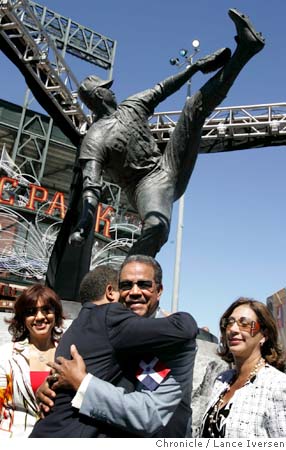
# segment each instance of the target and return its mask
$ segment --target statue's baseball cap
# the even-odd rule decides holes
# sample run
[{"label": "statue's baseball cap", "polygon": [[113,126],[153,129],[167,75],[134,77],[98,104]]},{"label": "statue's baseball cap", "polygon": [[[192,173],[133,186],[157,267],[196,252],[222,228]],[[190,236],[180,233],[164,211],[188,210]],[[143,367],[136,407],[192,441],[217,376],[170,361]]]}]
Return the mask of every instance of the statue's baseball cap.
[{"label": "statue's baseball cap", "polygon": [[83,102],[87,104],[94,91],[99,87],[109,88],[113,85],[113,80],[104,80],[99,77],[95,75],[90,75],[83,80],[80,85],[78,91],[79,96]]}]

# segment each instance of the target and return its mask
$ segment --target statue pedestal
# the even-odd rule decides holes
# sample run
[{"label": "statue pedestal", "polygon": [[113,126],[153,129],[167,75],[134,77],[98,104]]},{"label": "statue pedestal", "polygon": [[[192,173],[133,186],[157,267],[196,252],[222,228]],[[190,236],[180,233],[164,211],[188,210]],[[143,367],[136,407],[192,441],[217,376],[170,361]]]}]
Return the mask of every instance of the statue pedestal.
[{"label": "statue pedestal", "polygon": [[0,312],[0,345],[2,345],[8,342],[11,342],[11,336],[9,332],[8,331],[8,324],[4,322],[4,318],[10,319],[12,316],[13,315],[9,312]]},{"label": "statue pedestal", "polygon": [[62,300],[62,304],[65,318],[64,326],[65,330],[67,329],[73,320],[77,317],[82,305],[78,302],[68,301]]},{"label": "statue pedestal", "polygon": [[205,411],[210,398],[214,381],[218,374],[229,368],[228,364],[224,361],[216,354],[217,344],[212,342],[204,341],[206,340],[197,339],[197,344],[198,348],[196,356],[193,377],[193,386],[191,408],[192,406],[192,437],[198,437],[203,415]]}]

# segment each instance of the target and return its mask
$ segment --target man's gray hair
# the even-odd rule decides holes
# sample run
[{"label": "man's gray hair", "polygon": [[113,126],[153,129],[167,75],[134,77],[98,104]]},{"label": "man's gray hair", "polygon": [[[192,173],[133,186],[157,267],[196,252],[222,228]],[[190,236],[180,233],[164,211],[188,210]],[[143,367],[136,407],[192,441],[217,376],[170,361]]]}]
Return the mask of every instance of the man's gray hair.
[{"label": "man's gray hair", "polygon": [[126,258],[120,268],[119,273],[119,278],[123,268],[128,264],[133,262],[137,262],[144,263],[144,264],[152,266],[154,270],[154,279],[157,286],[161,285],[162,283],[162,269],[160,265],[157,260],[150,256],[144,255],[131,255]]}]

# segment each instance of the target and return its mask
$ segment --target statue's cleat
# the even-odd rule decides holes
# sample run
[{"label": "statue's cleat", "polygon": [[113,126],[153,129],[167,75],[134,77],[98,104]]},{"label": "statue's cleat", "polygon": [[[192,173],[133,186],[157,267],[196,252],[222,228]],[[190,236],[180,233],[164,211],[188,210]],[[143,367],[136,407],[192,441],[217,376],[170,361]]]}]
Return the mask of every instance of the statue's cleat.
[{"label": "statue's cleat", "polygon": [[238,44],[245,46],[246,49],[250,50],[254,54],[259,52],[263,48],[265,44],[265,40],[262,33],[256,31],[249,18],[249,17],[238,11],[237,9],[233,8],[228,11],[229,16],[234,23],[236,27],[237,32],[237,36],[235,36],[235,39]]},{"label": "statue's cleat", "polygon": [[208,73],[215,71],[225,65],[229,60],[231,56],[231,50],[228,48],[223,48],[218,50],[212,54],[205,57],[197,60],[195,64],[201,72],[205,74]]}]

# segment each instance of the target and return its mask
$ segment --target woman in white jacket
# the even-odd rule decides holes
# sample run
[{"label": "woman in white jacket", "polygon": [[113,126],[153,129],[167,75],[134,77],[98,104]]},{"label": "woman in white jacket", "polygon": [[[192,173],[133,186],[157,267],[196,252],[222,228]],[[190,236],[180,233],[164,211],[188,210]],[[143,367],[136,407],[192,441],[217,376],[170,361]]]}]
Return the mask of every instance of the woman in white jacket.
[{"label": "woman in white jacket", "polygon": [[286,437],[286,374],[279,370],[285,369],[281,348],[278,344],[278,334],[275,322],[269,310],[263,303],[247,298],[240,298],[231,305],[223,315],[220,321],[221,341],[220,356],[225,360],[234,364],[234,368],[224,372],[217,377],[209,404],[203,419],[200,437],[227,438],[277,438]]},{"label": "woman in white jacket", "polygon": [[12,336],[12,342],[0,347],[0,439],[4,437],[28,437],[38,417],[38,408],[34,394],[47,375],[50,369],[46,362],[53,361],[57,340],[62,332],[61,328],[63,321],[63,313],[60,299],[54,291],[47,287],[37,284],[28,288],[16,299],[14,307],[14,315],[10,320],[6,320],[9,324],[9,331]]}]

